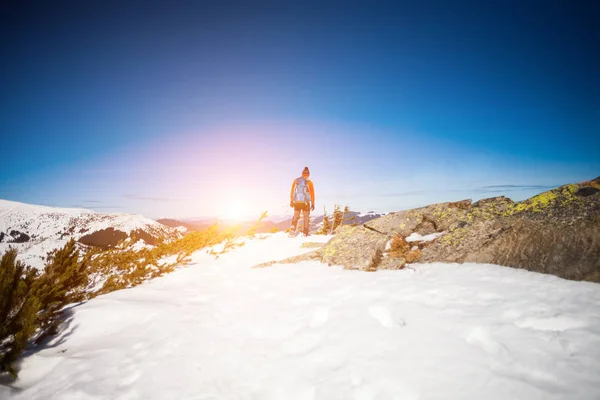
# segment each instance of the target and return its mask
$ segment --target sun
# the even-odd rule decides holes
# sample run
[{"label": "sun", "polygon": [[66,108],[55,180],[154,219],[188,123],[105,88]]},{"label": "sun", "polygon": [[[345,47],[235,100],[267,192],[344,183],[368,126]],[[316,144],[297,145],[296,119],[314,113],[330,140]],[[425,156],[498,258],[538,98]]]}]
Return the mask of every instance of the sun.
[{"label": "sun", "polygon": [[249,215],[248,208],[244,203],[235,201],[231,201],[227,203],[223,210],[223,217],[230,220],[241,220]]}]

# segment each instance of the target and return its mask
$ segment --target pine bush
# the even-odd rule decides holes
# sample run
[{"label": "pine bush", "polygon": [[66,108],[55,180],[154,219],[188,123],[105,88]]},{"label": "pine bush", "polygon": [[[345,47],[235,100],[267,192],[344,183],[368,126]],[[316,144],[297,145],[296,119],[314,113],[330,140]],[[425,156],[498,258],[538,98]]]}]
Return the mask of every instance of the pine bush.
[{"label": "pine bush", "polygon": [[333,218],[332,232],[334,232],[343,222],[344,217],[344,213],[342,211],[340,206],[336,204],[334,207]]},{"label": "pine bush", "polygon": [[37,329],[37,322],[36,315],[40,308],[40,300],[30,294],[38,271],[16,260],[17,250],[11,247],[2,257],[0,261],[0,322],[0,359],[0,371],[9,373],[16,379],[17,372],[14,364]]},{"label": "pine bush", "polygon": [[39,298],[42,307],[38,317],[40,332],[38,341],[50,334],[54,334],[60,322],[60,315],[64,307],[69,304],[80,302],[86,299],[86,289],[88,282],[88,272],[87,267],[89,263],[89,257],[80,257],[80,253],[77,248],[75,240],[71,239],[65,246],[48,253],[46,264],[44,272],[34,283],[34,295]]},{"label": "pine bush", "polygon": [[322,225],[321,229],[316,233],[320,234],[324,234],[324,235],[328,234],[331,228],[331,224],[330,219],[326,211],[326,208],[324,208],[324,213]]}]

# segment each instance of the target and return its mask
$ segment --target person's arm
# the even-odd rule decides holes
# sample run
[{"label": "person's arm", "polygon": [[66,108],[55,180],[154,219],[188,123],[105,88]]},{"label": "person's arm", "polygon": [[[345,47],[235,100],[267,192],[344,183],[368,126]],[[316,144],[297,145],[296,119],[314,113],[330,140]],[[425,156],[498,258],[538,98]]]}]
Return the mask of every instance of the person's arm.
[{"label": "person's arm", "polygon": [[315,193],[314,186],[312,181],[308,181],[309,189],[310,194],[311,198],[312,207],[311,207],[314,211],[315,203]]},{"label": "person's arm", "polygon": [[293,206],[293,200],[294,192],[296,184],[296,181],[295,178],[292,184],[290,195],[290,206]]}]

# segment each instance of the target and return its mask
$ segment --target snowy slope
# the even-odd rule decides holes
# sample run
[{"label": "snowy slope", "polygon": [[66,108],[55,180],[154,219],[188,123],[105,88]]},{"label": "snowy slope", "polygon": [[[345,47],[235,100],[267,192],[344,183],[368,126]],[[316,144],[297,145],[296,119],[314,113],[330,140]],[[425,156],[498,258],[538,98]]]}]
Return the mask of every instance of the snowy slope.
[{"label": "snowy slope", "polygon": [[[0,200],[0,253],[4,252],[9,246],[17,247],[19,251],[21,260],[37,268],[43,268],[43,258],[50,250],[63,246],[72,236],[76,239],[110,228],[128,234],[134,231],[143,231],[153,236],[160,237],[181,235],[178,231],[163,225],[153,220],[137,215],[118,213],[105,214],[83,209],[58,208],[26,204],[4,200]],[[16,239],[22,243],[15,243]]]},{"label": "snowy slope", "polygon": [[299,245],[316,237],[290,239],[281,233],[253,240],[216,260],[204,251],[193,254],[193,265],[137,287],[101,296],[73,309],[70,321],[48,347],[26,358],[13,391],[0,386],[0,398],[16,399],[295,399],[299,400],[372,399],[600,399],[600,284],[569,281],[548,275],[491,265],[461,264],[412,265],[413,269],[368,273],[341,269],[314,262],[283,264],[261,269],[249,268],[256,264],[306,252]]}]

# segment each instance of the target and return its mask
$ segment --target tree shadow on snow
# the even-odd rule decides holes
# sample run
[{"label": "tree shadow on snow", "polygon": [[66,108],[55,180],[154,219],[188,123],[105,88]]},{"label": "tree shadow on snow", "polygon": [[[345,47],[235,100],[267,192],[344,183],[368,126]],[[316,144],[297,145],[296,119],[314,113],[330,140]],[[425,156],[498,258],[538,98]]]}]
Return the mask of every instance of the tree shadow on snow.
[{"label": "tree shadow on snow", "polygon": [[[23,362],[27,358],[43,350],[53,349],[63,345],[76,329],[78,325],[73,325],[74,317],[74,309],[82,303],[78,303],[65,308],[62,313],[62,321],[59,326],[56,334],[48,336],[42,339],[37,340],[32,343],[25,349],[16,365],[18,371],[21,371]],[[17,393],[22,391],[23,389],[13,385],[20,379],[13,379],[7,372],[0,374],[0,386],[8,387],[11,393]],[[67,352],[68,349],[64,348],[56,352],[57,355]],[[0,395],[2,394],[2,390],[0,390]]]}]

